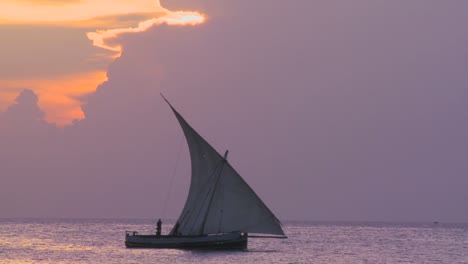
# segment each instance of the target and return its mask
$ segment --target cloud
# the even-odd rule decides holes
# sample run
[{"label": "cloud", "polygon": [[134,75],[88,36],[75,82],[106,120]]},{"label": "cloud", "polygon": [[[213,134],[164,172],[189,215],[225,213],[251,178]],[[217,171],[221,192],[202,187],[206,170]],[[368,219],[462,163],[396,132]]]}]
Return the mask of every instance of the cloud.
[{"label": "cloud", "polygon": [[86,36],[86,29],[71,28],[54,26],[2,25],[0,31],[3,37],[0,53],[2,60],[0,64],[0,109],[4,109],[13,103],[14,95],[21,91],[26,86],[40,96],[40,104],[46,112],[46,121],[63,125],[68,124],[74,119],[84,117],[80,107],[80,103],[76,98],[92,91],[107,78],[105,73],[108,66],[112,61],[114,54],[108,51],[92,46]]},{"label": "cloud", "polygon": [[52,80],[46,77],[42,78],[25,79],[20,82],[15,79],[8,79],[0,80],[0,87],[10,87],[4,91],[0,91],[0,97],[6,97],[12,94],[13,90],[20,90],[24,87],[34,87],[36,92],[40,95],[41,99],[39,103],[46,113],[45,120],[50,123],[54,123],[61,126],[69,124],[71,120],[85,118],[81,108],[82,101],[80,98],[95,91],[97,85],[107,80],[106,72],[102,71],[91,71],[89,72],[79,73],[61,76]]},{"label": "cloud", "polygon": [[154,18],[140,22],[137,27],[133,28],[122,28],[106,30],[99,30],[95,32],[90,32],[87,34],[88,38],[92,40],[94,46],[100,47],[108,50],[113,51],[119,52],[119,57],[122,50],[122,48],[119,44],[107,44],[108,41],[116,38],[120,35],[130,33],[136,33],[143,32],[154,26],[163,24],[183,26],[184,25],[195,25],[203,23],[205,19],[203,15],[197,12],[186,12],[181,11],[177,12],[172,12],[169,14],[159,18]]},{"label": "cloud", "polygon": [[[48,5],[63,5],[74,4],[82,2],[82,0],[15,0],[15,2],[20,2],[32,4],[39,6]],[[4,0],[3,0],[5,2],[9,2]]]},{"label": "cloud", "polygon": [[92,46],[86,36],[86,29],[82,29],[54,26],[2,25],[0,29],[2,36],[2,47],[0,54],[2,61],[0,64],[0,80],[11,79],[17,79],[19,84],[23,80],[38,78],[47,78],[52,79],[58,76],[101,70],[105,70],[112,60],[113,53]]},{"label": "cloud", "polygon": [[14,104],[7,109],[4,115],[5,118],[12,122],[27,123],[33,122],[31,123],[39,122],[43,121],[44,116],[44,112],[37,106],[38,98],[33,91],[29,90],[23,90],[18,96],[15,100],[15,104]]},{"label": "cloud", "polygon": [[[161,7],[157,1],[121,1],[117,2],[104,0],[94,1],[61,1],[59,6],[48,1],[51,5],[43,5],[30,1],[0,1],[0,34],[2,34],[2,44],[0,70],[0,84],[4,89],[0,94],[0,109],[4,109],[13,102],[12,88],[19,92],[24,87],[28,87],[36,92],[40,97],[40,103],[47,114],[47,121],[63,126],[69,124],[75,119],[84,119],[77,97],[84,96],[106,79],[102,74],[113,60],[120,56],[121,50],[117,37],[123,34],[142,32],[153,26],[164,23],[174,25],[196,24],[203,22],[203,16],[197,13],[185,12],[172,12]],[[81,81],[84,76],[87,82]]]},{"label": "cloud", "polygon": [[157,1],[149,0],[142,0],[132,1],[126,0],[122,1],[100,0],[89,0],[61,2],[63,4],[41,4],[34,1],[24,1],[2,0],[0,3],[0,19],[7,23],[27,23],[50,22],[80,21],[87,20],[102,16],[118,15],[122,15],[138,13],[160,13],[164,10]]}]

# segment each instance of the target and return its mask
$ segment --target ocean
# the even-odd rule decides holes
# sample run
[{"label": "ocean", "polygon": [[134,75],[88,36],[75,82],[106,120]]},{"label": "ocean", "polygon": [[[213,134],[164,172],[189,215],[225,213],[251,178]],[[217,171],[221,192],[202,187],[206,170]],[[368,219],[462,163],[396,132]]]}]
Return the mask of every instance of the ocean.
[{"label": "ocean", "polygon": [[[413,223],[317,222],[285,222],[283,226],[288,239],[249,239],[249,246],[247,251],[217,251],[195,250],[153,249],[126,249],[124,245],[125,231],[136,230],[142,233],[152,233],[155,229],[155,220],[124,220],[50,219],[0,219],[0,264],[57,263],[63,264],[74,263],[166,263],[170,264],[185,263],[337,263],[468,263],[468,224],[424,223],[419,224]],[[163,223],[163,234],[169,231],[170,223]]]}]

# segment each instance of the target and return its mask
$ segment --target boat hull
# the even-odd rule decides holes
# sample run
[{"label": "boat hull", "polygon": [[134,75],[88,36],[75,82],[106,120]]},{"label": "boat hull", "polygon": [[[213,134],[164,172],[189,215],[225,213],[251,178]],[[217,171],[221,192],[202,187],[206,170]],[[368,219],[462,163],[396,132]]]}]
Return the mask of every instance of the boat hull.
[{"label": "boat hull", "polygon": [[199,236],[163,236],[147,235],[129,234],[127,233],[125,241],[125,246],[128,248],[169,248],[192,249],[233,249],[238,250],[247,249],[247,236],[237,233],[222,234]]}]

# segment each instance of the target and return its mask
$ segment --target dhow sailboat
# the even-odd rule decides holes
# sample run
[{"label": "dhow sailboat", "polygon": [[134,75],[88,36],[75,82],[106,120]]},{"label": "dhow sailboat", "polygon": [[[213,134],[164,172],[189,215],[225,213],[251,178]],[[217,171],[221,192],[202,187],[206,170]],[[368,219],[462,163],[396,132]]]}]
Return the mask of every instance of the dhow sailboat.
[{"label": "dhow sailboat", "polygon": [[181,214],[176,223],[168,235],[154,234],[144,235],[134,231],[126,231],[125,245],[129,248],[184,248],[189,249],[194,248],[217,249],[247,249],[248,237],[277,238],[287,238],[284,233],[279,220],[235,170],[227,160],[228,151],[222,156],[204,139],[198,134],[163,96],[175,115],[183,131],[188,144],[191,160],[191,182],[187,200]]}]

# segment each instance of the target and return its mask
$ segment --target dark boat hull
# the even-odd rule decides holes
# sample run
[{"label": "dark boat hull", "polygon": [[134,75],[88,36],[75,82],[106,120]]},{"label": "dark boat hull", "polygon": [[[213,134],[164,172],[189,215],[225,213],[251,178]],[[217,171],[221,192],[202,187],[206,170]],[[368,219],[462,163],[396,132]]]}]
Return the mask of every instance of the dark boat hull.
[{"label": "dark boat hull", "polygon": [[201,236],[163,236],[147,235],[129,234],[127,233],[125,241],[125,246],[128,248],[164,248],[187,249],[221,249],[225,250],[229,249],[240,250],[247,249],[247,237],[239,233],[220,234]]}]

